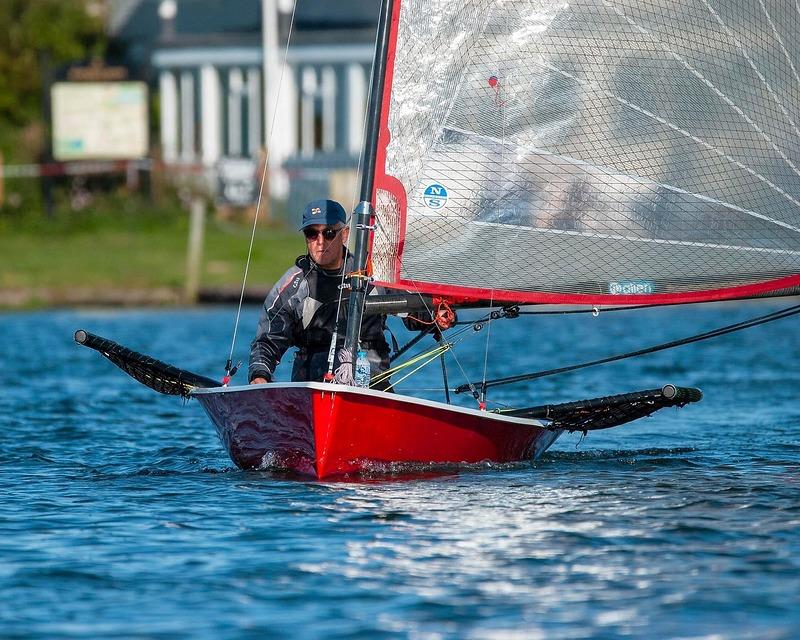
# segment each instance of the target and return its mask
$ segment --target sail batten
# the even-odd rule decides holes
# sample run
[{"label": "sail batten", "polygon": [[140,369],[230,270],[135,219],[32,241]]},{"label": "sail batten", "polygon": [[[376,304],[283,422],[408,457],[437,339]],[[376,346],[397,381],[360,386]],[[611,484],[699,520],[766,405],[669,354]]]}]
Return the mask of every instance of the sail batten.
[{"label": "sail batten", "polygon": [[793,59],[800,59],[800,43],[790,37],[800,26],[794,0],[775,0],[768,11],[761,0],[736,0],[716,9],[704,0],[578,0],[569,3],[552,0],[394,0],[374,196],[378,225],[372,245],[372,262],[378,283],[391,288],[414,288],[425,293],[524,302],[621,303],[620,297],[643,303],[715,299],[790,292],[800,284],[800,85]]},{"label": "sail batten", "polygon": [[[756,211],[749,210],[731,203],[716,199],[701,193],[691,192],[674,185],[659,183],[652,183],[645,178],[632,174],[625,176],[632,181],[645,185],[652,184],[658,188],[695,198],[752,216],[792,231],[800,233],[800,227],[795,226],[772,218]],[[541,157],[550,157],[577,166],[585,166],[593,170],[611,175],[614,173],[609,168],[590,164],[582,160],[564,155],[558,155],[543,149],[534,148],[526,150]],[[772,184],[762,176],[756,176],[760,180],[768,184],[771,188],[794,204],[800,204],[797,200],[778,187]],[[455,128],[447,127],[449,131],[469,136],[470,132]],[[485,135],[486,139],[501,145],[501,140]],[[457,167],[452,173],[457,177],[459,173]]]},{"label": "sail batten", "polygon": [[[726,245],[656,238],[647,238],[618,235],[594,233],[556,229],[539,229],[542,234],[559,234],[573,236],[580,236],[597,240],[619,240],[643,243],[650,243],[725,250],[733,250],[747,252],[781,254],[795,256],[800,256],[800,250],[789,250],[760,247],[752,247],[733,245]],[[517,225],[477,221],[474,226],[496,227],[517,230]],[[800,230],[785,225],[792,230],[800,233]]]}]

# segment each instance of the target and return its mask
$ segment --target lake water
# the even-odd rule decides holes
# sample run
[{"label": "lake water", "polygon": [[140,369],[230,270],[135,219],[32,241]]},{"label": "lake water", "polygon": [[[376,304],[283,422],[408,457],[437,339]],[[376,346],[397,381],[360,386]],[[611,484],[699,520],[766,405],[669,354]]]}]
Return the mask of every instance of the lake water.
[{"label": "lake water", "polygon": [[[584,438],[566,433],[539,462],[494,467],[480,464],[430,477],[369,478],[356,482],[313,482],[233,468],[199,404],[159,395],[136,383],[96,353],[73,344],[72,333],[80,327],[200,374],[218,377],[228,356],[234,308],[166,311],[62,311],[0,315],[2,399],[0,431],[0,638],[620,638],[799,638],[800,627],[800,316],[679,349],[494,391],[489,399],[517,406],[571,400],[659,386],[667,382],[703,388],[703,402]],[[784,302],[715,305],[574,316],[540,316],[498,322],[458,345],[456,353],[467,375],[480,379],[488,334],[490,377],[567,365],[693,334],[789,305]],[[439,399],[440,368],[436,363],[406,384]],[[244,360],[258,310],[244,312],[236,353]],[[460,385],[464,376],[451,364],[451,383]]]}]

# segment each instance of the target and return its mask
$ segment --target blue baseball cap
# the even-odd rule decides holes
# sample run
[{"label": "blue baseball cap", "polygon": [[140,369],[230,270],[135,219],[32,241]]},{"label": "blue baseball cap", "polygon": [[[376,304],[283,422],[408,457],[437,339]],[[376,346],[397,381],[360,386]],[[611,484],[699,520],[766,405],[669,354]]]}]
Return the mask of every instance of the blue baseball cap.
[{"label": "blue baseball cap", "polygon": [[347,215],[342,205],[335,201],[327,199],[320,199],[309,202],[304,209],[300,229],[301,230],[309,226],[318,224],[332,226],[340,223],[345,224],[347,219]]}]

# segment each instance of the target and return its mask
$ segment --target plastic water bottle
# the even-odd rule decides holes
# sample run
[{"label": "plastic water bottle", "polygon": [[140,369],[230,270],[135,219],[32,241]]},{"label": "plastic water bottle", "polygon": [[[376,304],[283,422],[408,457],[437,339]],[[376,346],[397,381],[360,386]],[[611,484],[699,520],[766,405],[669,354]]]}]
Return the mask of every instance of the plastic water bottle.
[{"label": "plastic water bottle", "polygon": [[369,387],[371,376],[370,364],[365,350],[358,350],[357,357],[355,365],[354,382],[356,386],[365,388]]}]

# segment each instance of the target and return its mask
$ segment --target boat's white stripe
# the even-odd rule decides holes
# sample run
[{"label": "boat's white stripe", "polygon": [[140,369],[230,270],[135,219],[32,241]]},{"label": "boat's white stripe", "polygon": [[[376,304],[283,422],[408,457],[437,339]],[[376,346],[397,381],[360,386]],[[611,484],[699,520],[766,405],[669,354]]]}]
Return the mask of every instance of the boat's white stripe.
[{"label": "boat's white stripe", "polygon": [[331,383],[311,382],[287,382],[285,383],[268,383],[253,385],[245,385],[229,387],[197,388],[192,391],[190,395],[208,395],[222,393],[239,393],[254,390],[284,388],[304,388],[316,390],[323,392],[370,396],[431,408],[504,422],[530,426],[546,426],[542,421],[510,416],[429,400],[398,394]]}]

